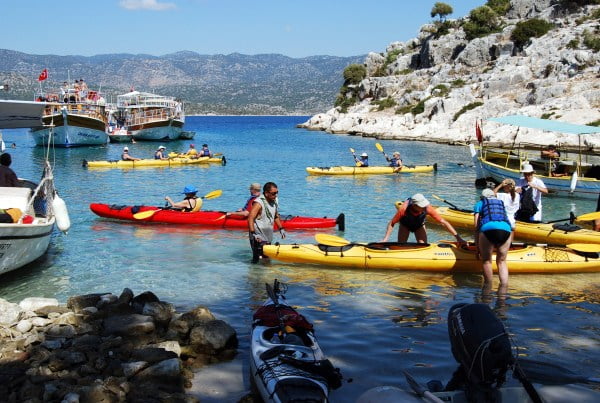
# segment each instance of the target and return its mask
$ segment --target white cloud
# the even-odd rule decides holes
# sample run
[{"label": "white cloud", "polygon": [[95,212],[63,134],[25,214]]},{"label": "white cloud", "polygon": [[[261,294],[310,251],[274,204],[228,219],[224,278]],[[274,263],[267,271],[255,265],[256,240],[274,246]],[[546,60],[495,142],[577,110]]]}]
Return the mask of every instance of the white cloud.
[{"label": "white cloud", "polygon": [[161,11],[176,8],[176,5],[173,3],[162,3],[155,0],[120,0],[120,6],[126,9],[131,10],[141,10],[139,9],[148,10]]}]

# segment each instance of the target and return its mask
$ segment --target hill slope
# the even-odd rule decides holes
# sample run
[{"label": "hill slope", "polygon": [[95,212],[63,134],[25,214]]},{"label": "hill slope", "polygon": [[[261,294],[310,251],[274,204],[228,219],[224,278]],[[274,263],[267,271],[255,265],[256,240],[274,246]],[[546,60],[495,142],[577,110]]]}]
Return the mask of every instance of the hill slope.
[{"label": "hill slope", "polygon": [[365,56],[347,57],[317,56],[296,59],[276,54],[252,55],[233,54],[227,55],[202,55],[192,52],[182,52],[161,56],[118,54],[99,55],[90,57],[78,56],[33,55],[7,50],[0,50],[0,82],[9,84],[10,92],[0,94],[4,98],[32,100],[38,86],[37,77],[45,67],[49,70],[49,79],[43,83],[44,87],[57,87],[70,76],[71,80],[83,78],[92,89],[100,87],[109,99],[132,88],[177,97],[187,102],[187,113],[248,114],[311,114],[327,108],[331,105],[343,80],[342,71],[349,64],[362,61]]}]

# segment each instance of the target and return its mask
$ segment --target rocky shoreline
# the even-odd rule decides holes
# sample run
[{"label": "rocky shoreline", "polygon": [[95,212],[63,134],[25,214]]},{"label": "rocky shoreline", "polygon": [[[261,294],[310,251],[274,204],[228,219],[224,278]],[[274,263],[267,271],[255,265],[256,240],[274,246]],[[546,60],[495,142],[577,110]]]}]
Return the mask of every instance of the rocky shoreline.
[{"label": "rocky shoreline", "polygon": [[118,296],[111,294],[91,294],[71,297],[64,306],[52,298],[27,298],[17,304],[0,299],[0,402],[29,402],[54,401],[70,403],[80,402],[197,402],[196,397],[186,393],[193,377],[192,369],[206,364],[230,359],[236,354],[237,334],[229,324],[215,318],[208,308],[199,306],[185,313],[177,313],[172,304],[162,301],[149,290],[136,296],[127,288]]}]

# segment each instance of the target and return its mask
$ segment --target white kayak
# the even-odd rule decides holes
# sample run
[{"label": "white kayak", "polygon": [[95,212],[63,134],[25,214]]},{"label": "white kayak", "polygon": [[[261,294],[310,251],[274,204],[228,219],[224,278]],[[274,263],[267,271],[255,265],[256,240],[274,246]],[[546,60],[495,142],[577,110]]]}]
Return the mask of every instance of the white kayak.
[{"label": "white kayak", "polygon": [[254,313],[251,335],[251,348],[250,359],[251,381],[264,402],[327,402],[330,390],[341,386],[341,376],[339,372],[325,356],[318,343],[311,324],[290,306],[278,301],[284,297],[280,284],[276,279],[274,286],[266,285],[270,299]]}]

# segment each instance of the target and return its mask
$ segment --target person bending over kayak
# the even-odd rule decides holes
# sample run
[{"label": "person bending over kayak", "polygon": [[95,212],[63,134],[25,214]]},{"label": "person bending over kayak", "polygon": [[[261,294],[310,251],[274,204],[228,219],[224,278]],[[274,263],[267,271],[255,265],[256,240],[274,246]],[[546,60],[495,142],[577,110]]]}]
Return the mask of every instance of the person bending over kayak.
[{"label": "person bending over kayak", "polygon": [[182,192],[185,196],[184,200],[178,202],[174,202],[169,196],[165,196],[165,199],[171,207],[175,209],[179,209],[184,212],[195,212],[200,210],[202,206],[202,199],[196,196],[198,190],[195,186],[187,185]]},{"label": "person bending over kayak", "polygon": [[366,152],[363,152],[360,157],[360,159],[353,154],[356,164],[356,166],[361,167],[367,167],[369,166],[368,155]]},{"label": "person bending over kayak", "polygon": [[493,281],[493,276],[492,255],[495,248],[496,250],[496,263],[501,286],[507,287],[508,281],[508,269],[506,261],[507,255],[511,242],[511,225],[507,216],[505,207],[503,202],[497,198],[493,190],[485,188],[482,192],[481,200],[477,202],[474,208],[474,222],[476,230],[476,237],[478,249],[483,265],[484,281],[490,283]]},{"label": "person bending over kayak", "polygon": [[418,243],[427,243],[427,234],[425,226],[425,219],[428,214],[445,227],[456,239],[461,245],[466,243],[460,236],[451,224],[441,217],[439,213],[432,207],[427,199],[422,194],[417,193],[403,203],[387,226],[387,230],[382,242],[387,242],[393,230],[393,226],[399,222],[398,238],[398,242],[403,243],[407,241],[411,232],[413,232]]},{"label": "person bending over kayak", "polygon": [[245,203],[243,208],[239,209],[234,212],[227,212],[226,217],[234,216],[241,217],[248,217],[253,204],[254,200],[260,196],[261,189],[261,185],[258,183],[252,183],[249,188],[250,192],[250,196]]},{"label": "person bending over kayak", "polygon": [[279,215],[277,199],[278,191],[277,185],[272,182],[267,182],[263,187],[263,195],[260,196],[253,200],[252,208],[249,213],[248,220],[249,238],[253,253],[252,263],[257,263],[262,253],[262,247],[267,244],[271,244],[273,239],[273,232],[275,223],[281,235],[282,239],[285,239],[286,234],[280,219]]}]

